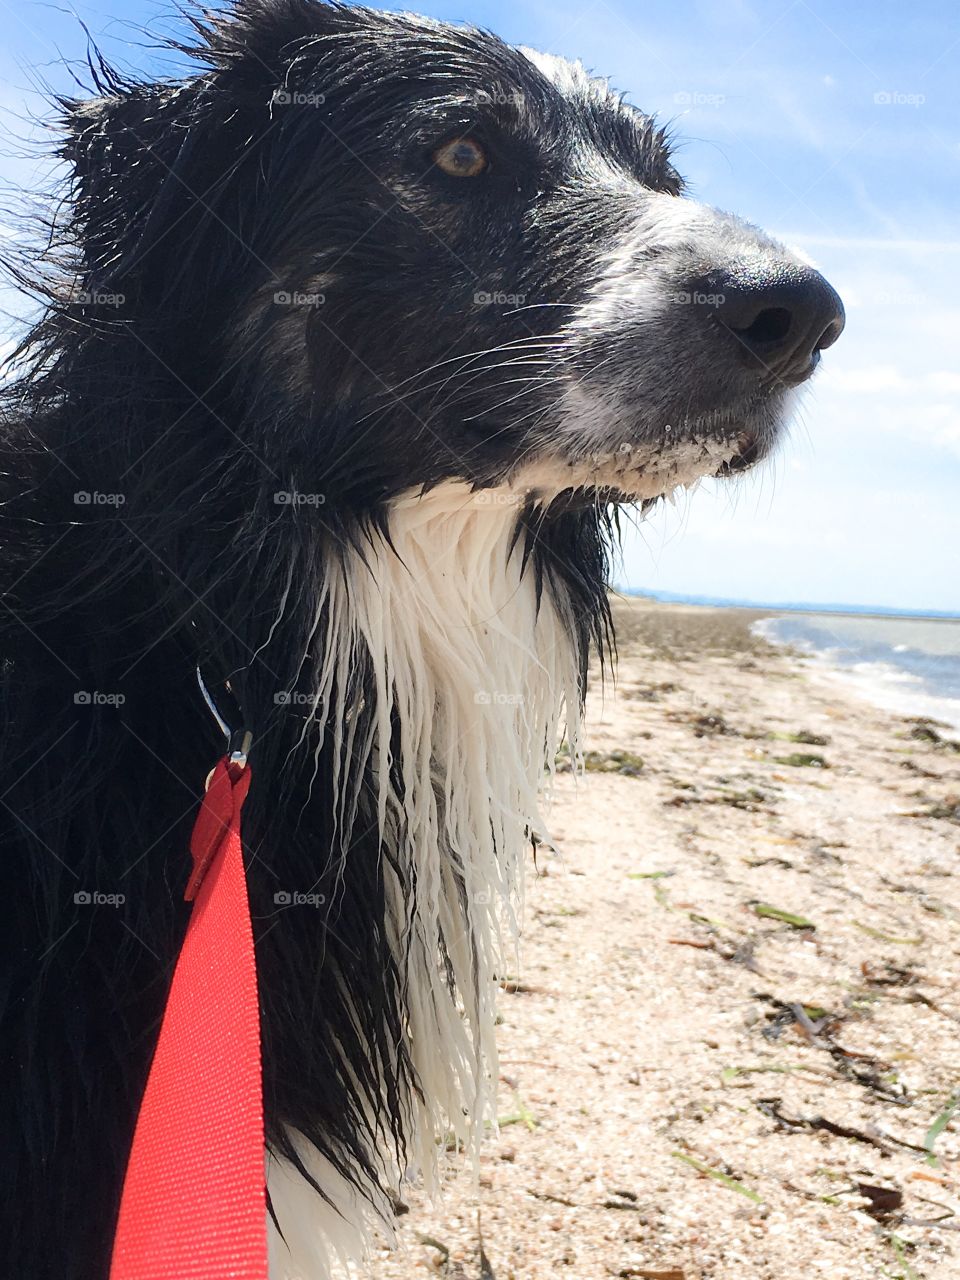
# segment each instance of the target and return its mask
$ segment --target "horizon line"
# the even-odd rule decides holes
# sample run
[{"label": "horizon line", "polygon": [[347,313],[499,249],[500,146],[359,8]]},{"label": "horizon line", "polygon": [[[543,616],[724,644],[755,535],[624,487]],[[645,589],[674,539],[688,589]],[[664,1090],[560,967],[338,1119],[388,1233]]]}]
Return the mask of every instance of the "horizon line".
[{"label": "horizon line", "polygon": [[717,607],[735,607],[775,611],[779,610],[796,612],[849,614],[950,621],[960,622],[960,611],[904,608],[886,605],[860,605],[846,602],[830,603],[807,601],[769,601],[656,590],[649,588],[614,586],[614,591],[626,596],[641,596],[665,603],[686,603]]}]

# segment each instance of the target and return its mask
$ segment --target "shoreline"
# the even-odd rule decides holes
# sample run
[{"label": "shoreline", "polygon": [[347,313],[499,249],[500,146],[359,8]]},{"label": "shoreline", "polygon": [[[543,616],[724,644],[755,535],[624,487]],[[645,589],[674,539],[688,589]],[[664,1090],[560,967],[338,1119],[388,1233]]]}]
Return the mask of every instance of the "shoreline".
[{"label": "shoreline", "polygon": [[807,672],[811,679],[842,686],[848,693],[878,710],[906,718],[927,719],[955,733],[960,732],[960,699],[929,693],[919,690],[899,689],[892,680],[891,687],[886,689],[878,677],[861,681],[858,674],[833,664],[815,654],[800,654],[800,660],[805,662]]},{"label": "shoreline", "polygon": [[[856,698],[890,714],[932,719],[954,732],[960,732],[960,698],[909,686],[916,678],[891,662],[872,662],[868,659],[853,669],[833,661],[821,648],[799,648],[795,643],[768,638],[761,630],[758,636],[775,649],[791,653],[808,668],[812,678],[837,682]],[[637,596],[616,592],[613,596],[613,607],[620,610],[661,608],[682,613],[699,611],[719,613],[748,620],[752,628],[764,621],[776,621],[793,616],[912,622],[941,622],[956,625],[960,633],[960,618],[935,617],[907,614],[842,613],[838,610],[826,613],[797,609],[762,608],[750,606],[661,601],[651,596]],[[867,679],[861,667],[867,665],[876,668]],[[889,677],[886,687],[884,677]]]},{"label": "shoreline", "polygon": [[[838,661],[836,645],[822,646],[790,638],[780,639],[776,636],[777,624],[790,621],[792,614],[780,613],[759,621],[770,624],[766,627],[754,624],[758,634],[775,646],[792,650],[817,678],[839,682],[856,696],[883,710],[896,714],[931,718],[955,731],[960,730],[960,696],[953,692],[941,692],[929,671],[917,672],[895,658],[899,646],[888,647],[888,656],[870,656],[865,652],[852,663]],[[821,632],[832,617],[842,617],[858,623],[864,620],[881,622],[898,621],[906,625],[926,624],[938,620],[915,618],[888,619],[862,615],[818,615],[806,615],[821,620]],[[954,634],[957,644],[956,662],[960,665],[960,622],[956,622]],[[930,662],[936,656],[947,658],[949,654],[935,655],[915,645],[912,651],[924,653]],[[842,639],[837,636],[837,645],[844,647]]]},{"label": "shoreline", "polygon": [[901,612],[879,608],[823,605],[779,603],[773,604],[693,598],[675,599],[643,592],[635,592],[618,588],[612,592],[618,599],[629,601],[638,600],[671,607],[684,606],[717,609],[743,609],[771,614],[795,614],[803,616],[814,616],[880,619],[878,620],[960,623],[960,613],[943,612]]}]

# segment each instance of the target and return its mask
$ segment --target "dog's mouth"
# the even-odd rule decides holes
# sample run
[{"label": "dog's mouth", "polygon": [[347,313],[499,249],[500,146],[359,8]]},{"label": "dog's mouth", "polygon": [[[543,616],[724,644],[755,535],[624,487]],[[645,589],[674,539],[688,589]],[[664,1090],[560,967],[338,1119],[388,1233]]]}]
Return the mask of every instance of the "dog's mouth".
[{"label": "dog's mouth", "polygon": [[741,431],[736,438],[737,448],[730,458],[722,463],[715,474],[719,478],[731,477],[747,471],[760,460],[762,453],[759,434],[754,431]]},{"label": "dog's mouth", "polygon": [[705,478],[730,478],[745,473],[767,453],[758,430],[742,429],[727,435],[714,433],[688,433],[675,440],[668,438],[658,445],[622,443],[608,450],[596,450],[573,457],[545,456],[516,468],[509,478],[506,486],[536,502],[570,507],[598,503],[650,503],[696,485]]}]

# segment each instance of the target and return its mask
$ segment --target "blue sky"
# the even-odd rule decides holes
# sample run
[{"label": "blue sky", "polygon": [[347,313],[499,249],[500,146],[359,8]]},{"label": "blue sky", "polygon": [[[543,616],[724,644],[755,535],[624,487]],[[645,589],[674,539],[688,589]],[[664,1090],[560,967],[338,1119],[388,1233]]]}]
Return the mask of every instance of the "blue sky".
[{"label": "blue sky", "polygon": [[[802,600],[960,611],[960,9],[955,0],[845,0],[644,0],[421,0],[411,6],[437,17],[478,22],[510,40],[569,56],[611,79],[635,104],[671,122],[679,144],[677,161],[696,198],[740,214],[806,252],[838,288],[847,305],[847,332],[828,353],[787,445],[775,463],[733,486],[705,486],[679,508],[668,508],[628,535],[617,579],[621,585],[767,601]],[[24,130],[15,117],[40,104],[29,86],[35,73],[57,86],[67,83],[56,57],[83,58],[85,41],[75,16],[30,0],[0,0],[6,38],[0,54],[0,102],[5,126]],[[136,68],[161,64],[133,27],[173,30],[168,6],[139,0],[74,0],[73,7],[111,57]],[[30,186],[36,165],[4,155],[0,172],[9,181]]]}]

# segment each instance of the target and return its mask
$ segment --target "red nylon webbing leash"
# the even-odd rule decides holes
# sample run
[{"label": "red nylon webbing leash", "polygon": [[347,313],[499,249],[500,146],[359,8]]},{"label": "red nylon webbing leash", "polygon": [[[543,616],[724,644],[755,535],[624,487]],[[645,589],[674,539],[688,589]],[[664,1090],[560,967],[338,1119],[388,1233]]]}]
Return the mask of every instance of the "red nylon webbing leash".
[{"label": "red nylon webbing leash", "polygon": [[240,835],[240,812],[251,781],[244,759],[224,757],[214,769],[191,836],[193,870],[184,896],[195,903],[175,971],[139,1116],[125,1179],[109,1280],[268,1280],[259,1009],[253,939]]}]

